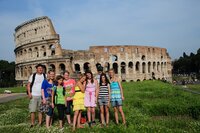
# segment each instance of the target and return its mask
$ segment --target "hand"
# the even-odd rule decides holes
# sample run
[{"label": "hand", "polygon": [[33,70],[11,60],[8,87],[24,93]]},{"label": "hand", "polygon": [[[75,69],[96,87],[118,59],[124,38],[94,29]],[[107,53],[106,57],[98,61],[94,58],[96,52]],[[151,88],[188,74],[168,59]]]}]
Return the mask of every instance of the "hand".
[{"label": "hand", "polygon": [[46,104],[46,99],[44,97],[42,102],[44,103],[42,104]]},{"label": "hand", "polygon": [[123,101],[125,99],[123,95],[122,98]]},{"label": "hand", "polygon": [[52,103],[52,108],[54,108],[54,103]]},{"label": "hand", "polygon": [[32,100],[32,94],[30,92],[28,96],[30,100],[31,98]]}]

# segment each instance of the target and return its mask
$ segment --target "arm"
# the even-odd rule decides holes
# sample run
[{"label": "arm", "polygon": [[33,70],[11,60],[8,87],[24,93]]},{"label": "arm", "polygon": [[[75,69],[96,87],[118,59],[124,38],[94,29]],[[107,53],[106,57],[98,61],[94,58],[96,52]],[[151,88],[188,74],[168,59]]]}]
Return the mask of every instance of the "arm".
[{"label": "arm", "polygon": [[28,96],[31,100],[32,96],[32,95],[30,91],[30,87],[31,85],[30,84],[32,83],[28,82],[27,86],[27,90]]},{"label": "arm", "polygon": [[46,101],[44,91],[45,85],[45,81],[42,82],[41,92],[42,96],[42,100],[43,104],[46,104]]},{"label": "arm", "polygon": [[110,105],[110,95],[111,93],[110,88],[110,84],[108,84],[108,108]]},{"label": "arm", "polygon": [[78,81],[77,85],[80,89],[83,94],[85,91],[84,85]]},{"label": "arm", "polygon": [[55,93],[53,89],[52,94],[52,108],[54,108],[54,97]]},{"label": "arm", "polygon": [[33,76],[34,75],[31,75],[28,81],[27,88],[28,97],[31,99],[32,97],[31,90],[30,92],[31,88],[31,84]]},{"label": "arm", "polygon": [[96,86],[95,91],[95,95],[96,99],[95,99],[97,103],[99,89],[98,81],[95,79],[95,88]]},{"label": "arm", "polygon": [[124,100],[123,89],[121,83],[121,81],[119,79],[117,80],[120,88],[122,100]]}]

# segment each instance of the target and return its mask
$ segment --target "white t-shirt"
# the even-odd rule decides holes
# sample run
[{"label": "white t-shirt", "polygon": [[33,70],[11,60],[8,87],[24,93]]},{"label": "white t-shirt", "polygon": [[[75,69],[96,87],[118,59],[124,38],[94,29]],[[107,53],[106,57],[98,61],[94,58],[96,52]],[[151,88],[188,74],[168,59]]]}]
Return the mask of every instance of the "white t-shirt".
[{"label": "white t-shirt", "polygon": [[[41,96],[41,89],[42,83],[44,79],[44,75],[42,74],[37,74],[36,73],[35,78],[32,88],[32,96]],[[28,82],[32,83],[33,77],[33,73],[30,77]]]}]

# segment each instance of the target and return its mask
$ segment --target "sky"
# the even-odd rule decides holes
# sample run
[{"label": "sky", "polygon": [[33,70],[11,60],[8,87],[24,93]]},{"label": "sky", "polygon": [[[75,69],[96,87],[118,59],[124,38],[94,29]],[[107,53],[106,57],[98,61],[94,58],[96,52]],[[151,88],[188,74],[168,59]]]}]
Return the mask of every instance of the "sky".
[{"label": "sky", "polygon": [[60,41],[62,48],[74,50],[84,50],[89,49],[89,46],[104,45],[129,45],[154,46],[167,48],[169,55],[174,59],[179,58],[185,51],[188,56],[191,52],[195,53],[200,47],[200,0],[0,0],[0,60],[14,61],[15,59],[14,51],[15,47],[14,36],[13,36],[15,27],[16,27],[22,23],[31,19],[42,16],[47,16],[52,20],[55,30],[60,36]]}]

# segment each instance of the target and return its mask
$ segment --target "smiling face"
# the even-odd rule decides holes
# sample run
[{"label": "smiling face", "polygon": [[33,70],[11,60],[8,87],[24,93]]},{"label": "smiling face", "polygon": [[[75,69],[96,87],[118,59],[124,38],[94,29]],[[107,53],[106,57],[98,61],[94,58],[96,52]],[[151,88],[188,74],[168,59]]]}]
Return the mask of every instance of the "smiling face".
[{"label": "smiling face", "polygon": [[42,74],[43,72],[43,67],[42,66],[38,66],[36,69],[37,73]]},{"label": "smiling face", "polygon": [[84,76],[80,78],[80,82],[82,83],[86,80],[86,76]]},{"label": "smiling face", "polygon": [[104,76],[102,76],[101,79],[104,84],[106,80],[106,77]]},{"label": "smiling face", "polygon": [[68,80],[69,78],[69,73],[65,72],[64,75],[63,75],[65,80]]},{"label": "smiling face", "polygon": [[62,85],[63,81],[62,77],[61,79],[57,80],[58,84],[58,85]]},{"label": "smiling face", "polygon": [[55,78],[55,72],[52,71],[48,73],[48,78],[52,80],[56,79]]},{"label": "smiling face", "polygon": [[91,73],[87,73],[86,76],[88,79],[91,79],[92,76]]},{"label": "smiling face", "polygon": [[114,73],[115,75],[114,70],[109,70],[109,75],[110,77],[114,77]]}]

